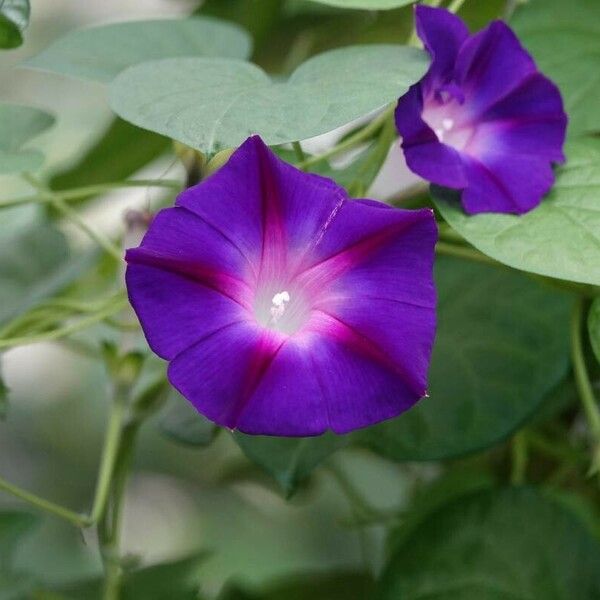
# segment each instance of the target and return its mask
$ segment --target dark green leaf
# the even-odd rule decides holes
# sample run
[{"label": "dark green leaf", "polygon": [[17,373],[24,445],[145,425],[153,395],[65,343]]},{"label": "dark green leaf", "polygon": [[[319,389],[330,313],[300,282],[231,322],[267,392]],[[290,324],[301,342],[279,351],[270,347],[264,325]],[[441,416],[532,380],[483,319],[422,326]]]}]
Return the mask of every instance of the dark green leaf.
[{"label": "dark green leaf", "polygon": [[600,116],[598,112],[598,99],[600,95],[600,78],[598,74],[598,59],[600,55],[600,3],[596,0],[531,0],[518,7],[510,22],[526,47],[531,51],[541,70],[558,84],[562,93],[569,118],[569,135],[600,130]]},{"label": "dark green leaf", "polygon": [[279,582],[255,589],[235,584],[228,584],[219,596],[217,600],[366,600],[372,597],[374,586],[373,579],[367,575],[360,573],[349,571],[348,572],[314,573],[287,577]]},{"label": "dark green leaf", "polygon": [[176,442],[199,447],[205,447],[211,444],[218,431],[218,427],[201,414],[182,396],[176,390],[172,390],[170,394],[165,407],[161,414],[160,425],[161,431]]},{"label": "dark green leaf", "polygon": [[19,46],[23,43],[23,32],[29,23],[30,9],[29,0],[0,0],[0,48],[9,49],[15,48]]},{"label": "dark green leaf", "polygon": [[569,361],[569,345],[568,328],[570,297],[541,286],[524,275],[506,270],[453,259],[437,260],[436,277],[438,292],[438,328],[430,372],[430,397],[422,399],[414,408],[397,418],[355,433],[355,440],[390,458],[397,460],[432,460],[457,456],[491,446],[508,436],[539,408],[546,394],[565,376]]},{"label": "dark green leaf", "polygon": [[176,20],[159,20],[123,22],[73,31],[58,40],[40,54],[27,61],[24,66],[51,71],[74,77],[109,83],[122,70],[145,61],[188,56],[221,56],[235,58],[246,58],[250,53],[251,47],[248,35],[236,25],[210,18],[189,18]]},{"label": "dark green leaf", "polygon": [[227,59],[181,58],[149,62],[129,68],[118,76],[111,85],[110,99],[112,108],[123,118],[139,126],[168,136],[207,154],[238,145],[251,134],[259,133],[267,144],[278,144],[306,138],[324,133],[395,100],[426,72],[428,60],[425,53],[413,48],[389,45],[366,45],[336,49],[317,56],[302,64],[285,83],[275,82],[257,66],[241,61]]},{"label": "dark green leaf", "polygon": [[526,600],[590,600],[600,597],[600,545],[571,513],[533,489],[515,488],[480,492],[456,500],[438,510],[413,531],[393,553],[380,582],[378,600]]},{"label": "dark green leaf", "polygon": [[259,436],[252,436],[236,432],[234,438],[246,456],[272,476],[278,483],[288,497],[294,493],[300,483],[307,478],[316,466],[331,454],[348,443],[348,438],[328,433],[318,437],[294,438]]},{"label": "dark green leaf", "polygon": [[[175,600],[200,600],[199,589],[199,571],[209,555],[205,551],[189,557],[144,568],[125,575],[120,595],[120,600],[164,600],[168,598]],[[103,579],[94,579],[65,587],[57,591],[67,600],[102,600]]]},{"label": "dark green leaf", "polygon": [[115,119],[90,150],[79,158],[78,162],[67,170],[54,176],[51,181],[51,188],[57,190],[124,180],[169,149],[171,142],[166,138],[134,126],[120,119]]},{"label": "dark green leaf", "polygon": [[24,106],[8,104],[0,104],[0,174],[5,174],[34,171],[42,165],[44,157],[42,153],[36,150],[29,150],[22,147],[54,124],[54,117],[40,110]]},{"label": "dark green leaf", "polygon": [[595,356],[600,364],[600,297],[594,300],[590,308],[588,319],[588,327],[590,340]]},{"label": "dark green leaf", "polygon": [[0,512],[0,566],[6,568],[12,564],[14,554],[21,538],[32,531],[39,521],[37,516],[29,512],[13,510],[4,510]]},{"label": "dark green leaf", "polygon": [[600,286],[600,204],[597,199],[600,188],[600,139],[589,139],[571,144],[567,149],[568,163],[557,169],[557,179],[553,189],[537,208],[524,215],[492,214],[468,215],[463,212],[456,193],[432,186],[432,192],[436,204],[445,220],[468,241],[485,254],[514,268],[552,277]]}]

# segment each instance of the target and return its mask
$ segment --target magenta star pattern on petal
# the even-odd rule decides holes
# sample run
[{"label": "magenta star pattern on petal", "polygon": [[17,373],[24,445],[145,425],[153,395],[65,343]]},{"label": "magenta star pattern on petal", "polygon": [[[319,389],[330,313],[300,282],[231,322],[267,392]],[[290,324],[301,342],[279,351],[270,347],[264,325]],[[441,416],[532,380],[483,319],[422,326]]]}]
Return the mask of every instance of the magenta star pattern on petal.
[{"label": "magenta star pattern on petal", "polygon": [[153,352],[170,362],[168,373],[171,383],[205,416],[223,426],[253,434],[299,436],[320,434],[329,429],[340,434],[396,416],[426,395],[428,370],[435,329],[435,293],[432,271],[437,230],[432,210],[399,210],[371,200],[351,200],[334,181],[302,172],[278,159],[258,137],[249,138],[217,173],[181,194],[174,207],[158,212],[140,246],[126,252],[128,294]]},{"label": "magenta star pattern on petal", "polygon": [[538,71],[533,60],[506,24],[497,20],[477,34],[471,35],[458,17],[446,10],[419,5],[415,11],[417,31],[432,59],[431,67],[424,78],[399,99],[396,111],[396,125],[401,136],[407,164],[414,172],[433,183],[462,191],[462,206],[467,213],[496,212],[522,214],[536,207],[555,181],[551,163],[564,162],[563,148],[567,121],[558,87]]}]

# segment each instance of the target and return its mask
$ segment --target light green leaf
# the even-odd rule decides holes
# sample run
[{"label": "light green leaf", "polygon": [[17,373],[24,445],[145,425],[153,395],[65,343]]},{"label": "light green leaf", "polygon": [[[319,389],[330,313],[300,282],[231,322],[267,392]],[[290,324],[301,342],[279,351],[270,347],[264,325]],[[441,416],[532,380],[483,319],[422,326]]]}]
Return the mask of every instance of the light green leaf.
[{"label": "light green leaf", "polygon": [[417,0],[311,0],[314,2],[347,9],[383,10],[392,9],[411,4]]},{"label": "light green leaf", "polygon": [[310,474],[315,467],[331,454],[348,443],[349,438],[328,433],[317,437],[294,438],[246,435],[235,431],[234,438],[248,459],[256,464],[272,476],[282,488],[286,496],[291,496],[297,488]]},{"label": "light green leaf", "polygon": [[56,41],[40,54],[25,62],[23,66],[46,70],[73,77],[108,83],[123,70],[133,65],[150,60],[188,56],[221,56],[235,58],[247,58],[251,50],[251,42],[247,33],[236,25],[211,18],[189,18],[176,20],[159,20],[124,22],[73,31]]},{"label": "light green leaf", "polygon": [[420,524],[393,552],[379,585],[378,600],[474,600],[589,600],[600,597],[600,545],[571,512],[531,488],[512,488],[503,490],[480,492],[457,499],[436,511]]},{"label": "light green leaf", "polygon": [[0,227],[0,324],[4,324],[9,320],[26,311],[42,300],[46,299],[63,289],[79,275],[82,270],[96,258],[96,253],[71,254],[65,236],[51,224],[35,220],[26,225],[18,222],[22,219],[20,209],[10,209],[0,212],[1,219],[6,227]]},{"label": "light green leaf", "polygon": [[569,359],[568,327],[570,296],[544,287],[521,274],[498,268],[446,258],[436,261],[436,280],[438,292],[438,328],[429,377],[431,397],[422,399],[415,407],[397,418],[355,433],[354,440],[389,458],[396,460],[433,460],[458,456],[488,447],[507,437],[539,408],[548,392],[566,375]]},{"label": "light green leaf", "polygon": [[536,60],[541,71],[557,83],[562,93],[569,118],[569,135],[600,130],[600,115],[598,111],[598,98],[600,98],[600,72],[598,65],[600,54],[600,3],[596,0],[531,0],[519,6],[511,20],[511,24],[524,44],[531,52]]},{"label": "light green leaf", "polygon": [[555,186],[537,208],[522,216],[502,214],[482,214],[470,216],[463,212],[456,193],[432,186],[432,192],[436,205],[447,222],[471,244],[487,255],[514,268],[556,278],[589,284],[600,285],[600,203],[598,199],[600,192],[600,140],[591,139],[571,144],[567,149],[568,163],[557,169]]},{"label": "light green leaf", "polygon": [[36,137],[54,124],[54,117],[40,110],[30,107],[8,104],[0,104],[0,175],[28,171],[33,171],[39,168],[43,162],[43,154],[36,150],[28,150],[23,148],[30,140]]},{"label": "light green leaf", "polygon": [[176,390],[172,390],[170,394],[165,407],[161,414],[160,428],[163,433],[175,441],[187,445],[199,447],[205,447],[211,444],[218,431],[218,427],[201,414],[182,396]]},{"label": "light green leaf", "polygon": [[302,64],[286,82],[274,82],[261,68],[246,62],[226,59],[182,58],[150,62],[131,67],[119,75],[110,86],[110,104],[119,116],[139,126],[165,135],[208,154],[238,145],[250,135],[258,133],[267,144],[280,144],[322,134],[393,101],[425,73],[429,61],[425,53],[413,48],[390,45],[366,45],[338,49],[321,54]]},{"label": "light green leaf", "polygon": [[592,303],[588,317],[588,327],[591,346],[598,361],[600,364],[600,297],[597,297]]},{"label": "light green leaf", "polygon": [[19,46],[23,43],[23,31],[28,25],[30,13],[30,7],[29,0],[0,0],[0,48],[9,49],[15,48]]}]

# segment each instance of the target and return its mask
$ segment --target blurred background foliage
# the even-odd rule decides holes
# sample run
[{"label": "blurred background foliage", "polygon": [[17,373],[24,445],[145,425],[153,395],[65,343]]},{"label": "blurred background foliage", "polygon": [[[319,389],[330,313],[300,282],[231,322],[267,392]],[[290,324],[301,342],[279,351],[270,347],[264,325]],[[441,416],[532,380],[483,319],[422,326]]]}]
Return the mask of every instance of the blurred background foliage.
[{"label": "blurred background foliage", "polygon": [[[571,295],[525,275],[451,258],[439,262],[435,273],[440,291],[440,329],[432,370],[432,397],[402,419],[342,438],[329,435],[310,440],[257,438],[215,430],[170,389],[162,407],[142,429],[126,501],[123,551],[134,574],[124,583],[123,598],[195,598],[198,585],[204,598],[286,600],[353,598],[522,598],[590,599],[600,597],[600,497],[597,480],[588,478],[587,440],[570,366],[568,321],[573,302]],[[0,4],[0,46],[17,49],[0,53],[1,101],[34,105],[56,116],[56,125],[28,146],[46,154],[43,172],[53,191],[136,178],[184,178],[184,172],[169,140],[111,116],[102,86],[15,67],[72,29],[105,22],[198,14],[236,22],[252,34],[253,60],[274,75],[288,74],[309,57],[327,49],[351,44],[404,42],[412,27],[412,7],[383,11],[345,10],[305,0],[103,0],[34,0],[29,28],[24,3]],[[0,472],[3,477],[56,502],[85,511],[91,501],[109,403],[110,381],[98,353],[104,344],[124,339],[129,350],[143,353],[147,381],[164,377],[161,365],[150,357],[140,332],[102,322],[62,341],[22,345],[1,354],[0,414]],[[120,284],[120,267],[91,245],[49,205],[16,207],[0,212],[0,338],[47,330],[64,319],[67,301],[84,299],[82,317],[104,297],[111,307]],[[98,598],[102,568],[93,536],[51,517],[34,515],[3,493],[0,516],[0,598]],[[173,201],[174,191],[142,188],[88,195],[70,204],[107,236],[125,231],[124,245],[136,244],[146,212]],[[503,12],[502,0],[470,0],[460,13],[474,30]],[[361,171],[360,160],[345,169],[330,173],[346,186],[373,180],[374,174]],[[2,176],[2,199],[30,193],[30,188],[18,178]],[[587,344],[586,357],[597,390],[600,370]],[[374,183],[381,196],[389,195],[389,176]],[[538,486],[492,491],[499,485],[526,483]],[[64,304],[40,305],[41,301],[58,293]],[[376,593],[374,580],[383,573],[383,585]],[[498,559],[489,562],[490,544]]]}]

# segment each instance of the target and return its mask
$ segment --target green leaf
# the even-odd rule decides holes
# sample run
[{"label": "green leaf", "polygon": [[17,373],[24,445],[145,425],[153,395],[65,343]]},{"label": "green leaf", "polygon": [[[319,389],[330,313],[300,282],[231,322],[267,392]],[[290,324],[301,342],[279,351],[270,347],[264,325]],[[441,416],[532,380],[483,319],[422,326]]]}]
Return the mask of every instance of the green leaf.
[{"label": "green leaf", "polygon": [[44,158],[42,153],[36,150],[28,150],[23,148],[28,142],[39,135],[54,124],[54,117],[43,111],[30,107],[8,104],[0,104],[0,175],[35,170],[41,166]]},{"label": "green leaf", "polygon": [[165,407],[161,414],[160,425],[161,431],[170,438],[177,442],[192,446],[205,447],[211,444],[219,430],[217,426],[202,415],[180,394],[174,388],[170,394]]},{"label": "green leaf", "polygon": [[255,463],[274,478],[283,490],[287,498],[294,494],[297,488],[310,474],[316,466],[335,451],[347,445],[349,438],[328,433],[317,437],[294,438],[246,435],[235,431],[234,438],[248,459]]},{"label": "green leaf", "polygon": [[134,126],[120,119],[115,119],[87,153],[83,154],[75,165],[56,175],[51,180],[50,184],[53,190],[60,190],[84,186],[124,180],[169,149],[171,143],[168,139]]},{"label": "green leaf", "polygon": [[30,9],[29,0],[2,0],[0,3],[0,48],[7,49],[15,48],[23,44],[23,32],[29,23]]},{"label": "green leaf", "polygon": [[458,199],[458,193],[432,186],[434,201],[446,221],[469,242],[483,253],[511,267],[551,277],[589,284],[600,285],[600,205],[597,200],[600,187],[600,139],[590,139],[571,144],[567,149],[568,163],[556,170],[556,183],[549,195],[543,199],[539,206],[525,215],[485,214],[470,216],[463,212]]},{"label": "green leaf", "polygon": [[66,240],[63,234],[50,224],[38,223],[21,230],[17,229],[12,235],[4,235],[0,237],[0,324],[4,323],[27,310],[40,301],[53,295],[77,277],[81,270],[90,260],[90,255],[72,257]]},{"label": "green leaf", "polygon": [[600,597],[600,545],[570,512],[533,489],[513,488],[481,492],[460,498],[446,505],[420,524],[393,553],[379,585],[378,600],[425,600],[589,600]]},{"label": "green leaf", "polygon": [[314,2],[347,9],[383,10],[393,9],[411,4],[417,0],[311,0]]},{"label": "green leaf", "polygon": [[600,363],[600,297],[597,297],[592,303],[588,317],[588,328],[591,345],[598,362]]},{"label": "green leaf", "polygon": [[313,573],[289,576],[281,579],[279,582],[261,587],[257,589],[246,587],[235,583],[227,585],[218,597],[218,600],[362,600],[372,597],[374,585],[373,579],[366,574],[350,571],[345,572]]},{"label": "green leaf", "polygon": [[429,376],[431,397],[422,399],[414,408],[397,418],[352,434],[355,441],[365,445],[382,455],[395,460],[433,460],[458,456],[488,447],[507,437],[539,408],[548,392],[565,376],[569,362],[568,320],[571,298],[565,294],[548,289],[521,274],[502,269],[447,258],[436,261],[436,278],[438,293],[438,329]]},{"label": "green leaf", "polygon": [[189,18],[176,20],[157,20],[124,22],[73,31],[56,41],[40,54],[26,61],[23,66],[50,71],[77,78],[108,83],[126,68],[150,60],[190,56],[245,58],[250,55],[251,45],[249,37],[240,27],[220,20],[208,18]]},{"label": "green leaf", "polygon": [[598,59],[600,55],[600,3],[595,0],[531,0],[518,8],[510,22],[522,41],[535,58],[541,71],[557,83],[562,93],[569,118],[569,134],[573,135],[600,130],[600,116],[598,112],[598,99],[600,95],[600,77],[598,73]]},{"label": "green leaf", "polygon": [[8,407],[8,398],[9,388],[6,386],[2,377],[1,362],[0,363],[0,420],[5,419]]},{"label": "green leaf", "polygon": [[119,116],[139,126],[168,136],[207,154],[238,145],[251,134],[259,133],[267,144],[280,144],[322,134],[393,101],[425,73],[428,61],[426,53],[413,48],[390,45],[367,45],[342,48],[321,54],[302,64],[286,82],[274,82],[261,68],[246,62],[227,59],[181,58],[150,62],[129,68],[118,76],[110,87],[110,104]]},{"label": "green leaf", "polygon": [[37,516],[29,512],[13,510],[2,510],[0,513],[0,567],[4,568],[9,567],[12,563],[14,554],[18,544],[22,537],[31,532],[34,527],[38,524],[39,520]]},{"label": "green leaf", "polygon": [[[123,582],[119,597],[122,600],[162,600],[169,598],[180,600],[200,600],[199,589],[200,583],[198,574],[209,554],[205,552],[199,552],[191,556],[178,560],[159,564],[126,573]],[[100,600],[103,587],[103,579],[94,579],[73,584],[56,590],[64,600]]]}]

